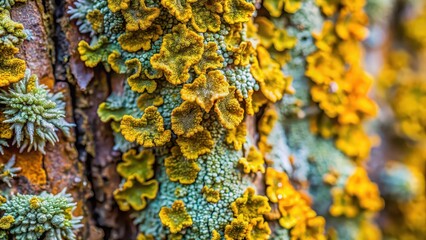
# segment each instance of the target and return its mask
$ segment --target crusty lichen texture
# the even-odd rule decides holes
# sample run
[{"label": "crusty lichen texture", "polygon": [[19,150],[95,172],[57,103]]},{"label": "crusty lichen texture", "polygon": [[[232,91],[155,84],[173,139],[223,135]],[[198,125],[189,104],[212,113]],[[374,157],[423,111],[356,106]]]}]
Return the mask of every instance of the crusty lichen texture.
[{"label": "crusty lichen texture", "polygon": [[[364,119],[376,114],[375,104],[366,95],[372,80],[361,67],[360,41],[367,35],[366,24],[368,19],[362,9],[364,4],[348,1],[278,0],[264,1],[242,0],[79,0],[69,11],[70,18],[75,20],[81,32],[90,34],[91,42],[82,41],[77,45],[81,58],[87,67],[103,66],[105,70],[125,77],[122,88],[113,92],[98,108],[100,120],[111,123],[115,139],[115,149],[123,152],[123,160],[116,169],[123,178],[122,185],[115,192],[115,197],[122,211],[137,211],[134,215],[139,231],[139,238],[174,239],[325,239],[326,218],[318,215],[316,211],[333,219],[338,214],[330,214],[328,208],[333,204],[331,187],[321,181],[334,164],[341,165],[342,177],[337,180],[331,175],[326,179],[368,211],[377,211],[383,206],[376,187],[369,179],[362,167],[357,168],[356,163],[366,158],[372,145],[361,128]],[[370,195],[348,190],[353,188],[353,178],[360,179]],[[363,138],[365,144],[359,149],[352,146],[351,134]],[[336,142],[313,135],[318,132],[325,137],[333,137]],[[370,201],[376,205],[363,207],[364,203]],[[295,178],[300,185],[292,185]],[[314,109],[310,115],[306,108]],[[309,188],[310,180],[314,188]]]}]

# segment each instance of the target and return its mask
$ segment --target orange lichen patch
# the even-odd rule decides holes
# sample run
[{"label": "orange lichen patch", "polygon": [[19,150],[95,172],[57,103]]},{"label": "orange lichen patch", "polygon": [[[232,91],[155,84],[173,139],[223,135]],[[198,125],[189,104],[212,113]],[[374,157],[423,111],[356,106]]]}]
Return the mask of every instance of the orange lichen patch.
[{"label": "orange lichen patch", "polygon": [[244,117],[244,109],[242,108],[241,107],[239,102],[235,94],[236,90],[237,89],[233,86],[229,88],[229,94],[223,99],[218,100],[218,101],[215,105],[215,111],[217,114],[219,118],[219,120],[224,127],[228,129],[232,129],[236,127],[240,124]]},{"label": "orange lichen patch", "polygon": [[264,166],[265,162],[263,156],[263,154],[253,146],[251,146],[248,154],[246,158],[241,158],[238,163],[243,166],[243,170],[245,174],[251,173],[255,173],[259,171],[262,173],[266,172],[265,171],[265,167]]},{"label": "orange lichen patch", "polygon": [[267,108],[264,113],[260,119],[258,123],[258,127],[259,133],[267,136],[272,130],[275,124],[278,119],[278,114],[275,109],[271,106]]},{"label": "orange lichen patch", "polygon": [[167,81],[173,84],[180,84],[186,82],[190,76],[188,72],[191,66],[197,63],[201,60],[204,49],[203,42],[203,38],[196,33],[190,30],[183,24],[179,24],[172,29],[172,33],[165,35],[161,46],[160,53],[153,55],[150,60],[152,67],[157,70],[163,71]]},{"label": "orange lichen patch", "polygon": [[124,116],[121,122],[120,127],[121,132],[126,140],[130,142],[136,142],[140,145],[147,147],[162,146],[170,141],[171,135],[171,131],[164,129],[163,119],[160,113],[158,112],[156,107],[152,106],[145,109],[143,116],[139,119],[135,119],[134,117],[127,115]]},{"label": "orange lichen patch", "polygon": [[214,143],[214,142],[209,131],[205,130],[204,130],[194,134],[189,137],[186,137],[182,135],[178,137],[176,141],[180,147],[183,154],[186,158],[191,159],[195,159],[199,156],[210,152],[213,147]]},{"label": "orange lichen patch", "polygon": [[80,59],[85,62],[85,66],[92,68],[96,67],[100,62],[106,63],[108,59],[109,54],[111,53],[113,49],[109,46],[109,42],[106,36],[101,36],[98,40],[94,45],[90,45],[85,41],[83,40],[79,42],[78,47],[78,51],[80,55]]},{"label": "orange lichen patch", "polygon": [[233,55],[234,64],[236,65],[245,66],[249,64],[250,62],[250,58],[253,54],[255,51],[250,41],[245,41],[241,42],[238,48],[235,48],[232,50],[234,54]]},{"label": "orange lichen patch", "polygon": [[17,174],[21,177],[25,177],[32,185],[39,187],[47,183],[47,177],[46,172],[43,165],[43,156],[41,152],[35,151],[28,152],[18,153],[18,149],[10,148],[6,148],[4,154],[0,154],[0,163],[6,164],[13,155],[16,155],[16,159],[14,167],[20,168],[22,170]]},{"label": "orange lichen patch", "polygon": [[110,54],[109,55],[107,59],[108,64],[110,64],[111,68],[117,73],[118,73],[122,74],[126,72],[127,68],[125,64],[124,58],[121,55],[119,51],[115,50],[112,50],[114,51]]},{"label": "orange lichen patch", "polygon": [[297,38],[295,37],[289,36],[286,30],[284,29],[276,29],[274,32],[273,44],[275,49],[278,51],[283,51],[287,49],[293,49],[297,42]]},{"label": "orange lichen patch", "polygon": [[361,208],[369,211],[376,212],[383,208],[384,202],[382,198],[380,198],[380,193],[377,185],[370,180],[367,173],[365,169],[361,167],[357,167],[354,172],[347,180],[345,187],[345,191],[348,195],[356,197]]},{"label": "orange lichen patch", "polygon": [[243,216],[243,218],[246,222],[259,217],[271,211],[271,209],[268,202],[268,198],[264,196],[255,195],[255,190],[249,186],[246,190],[242,196],[238,198],[231,204],[231,208],[233,212],[235,217]]},{"label": "orange lichen patch", "polygon": [[129,2],[132,0],[108,0],[108,7],[112,12],[116,12],[118,11],[127,9],[129,6]]},{"label": "orange lichen patch", "polygon": [[185,137],[189,137],[193,135],[198,132],[203,131],[203,127],[201,123],[203,119],[203,112],[197,104],[186,101],[184,101],[179,107],[175,108],[172,112],[171,118],[172,128],[173,132],[177,135],[184,135]]},{"label": "orange lichen patch", "polygon": [[183,229],[187,227],[192,226],[193,222],[191,217],[187,212],[184,205],[183,201],[179,200],[176,200],[173,204],[171,208],[166,207],[162,207],[159,213],[159,216],[161,221],[163,225],[169,228],[170,232],[174,234],[179,232]]},{"label": "orange lichen patch", "polygon": [[318,51],[313,54],[307,57],[306,62],[307,60],[307,69],[305,75],[313,81],[318,84],[328,84],[334,81],[341,79],[344,71],[344,63],[339,57],[334,54],[322,51]]},{"label": "orange lichen patch", "polygon": [[288,175],[283,172],[276,171],[275,169],[269,167],[266,171],[265,179],[266,189],[266,194],[270,201],[276,204],[279,200],[283,199],[283,194],[290,191],[287,189],[291,189],[293,188],[290,183],[289,180]]},{"label": "orange lichen patch", "polygon": [[338,36],[344,40],[347,40],[351,38],[361,41],[365,39],[368,35],[368,29],[366,26],[368,23],[368,16],[363,10],[359,10],[354,12],[345,8],[340,11],[339,17],[336,24],[336,32]]},{"label": "orange lichen patch", "polygon": [[334,23],[333,22],[328,20],[323,23],[322,29],[321,33],[313,33],[312,36],[313,36],[315,40],[315,44],[319,50],[330,53],[333,49],[333,46],[337,43],[338,39],[338,38],[335,33]]},{"label": "orange lichen patch", "polygon": [[126,30],[129,31],[145,30],[149,28],[152,24],[154,20],[158,17],[160,13],[160,9],[155,7],[147,7],[145,1],[146,0],[127,0],[129,3],[129,7],[122,11],[123,16],[126,22]]},{"label": "orange lichen patch", "polygon": [[343,189],[335,187],[331,189],[331,194],[333,198],[333,202],[329,210],[330,214],[335,217],[341,216],[345,216],[349,218],[353,218],[354,217],[358,214],[359,210],[357,206],[356,206],[353,198],[345,193]]},{"label": "orange lichen patch", "polygon": [[10,124],[6,123],[3,123],[4,119],[5,121],[6,119],[3,113],[1,111],[0,114],[0,139],[11,139],[13,135],[13,132],[11,128],[10,130]]},{"label": "orange lichen patch", "polygon": [[343,126],[340,126],[337,131],[336,147],[348,156],[353,158],[357,160],[362,160],[366,159],[369,155],[372,145],[372,141],[367,134],[361,125],[347,125]]},{"label": "orange lichen patch", "polygon": [[170,180],[175,182],[177,181],[183,184],[192,184],[196,179],[200,168],[197,164],[194,159],[186,159],[182,154],[178,146],[174,146],[171,150],[172,156],[166,157],[164,163],[166,168],[166,172]]},{"label": "orange lichen patch", "polygon": [[137,211],[141,211],[145,208],[147,204],[146,199],[154,199],[157,195],[159,184],[155,179],[145,182],[141,182],[135,177],[137,176],[131,175],[127,180],[120,188],[114,191],[114,197],[121,211],[127,211],[131,208]]},{"label": "orange lichen patch", "polygon": [[136,52],[142,49],[146,51],[151,49],[151,42],[158,40],[163,33],[160,25],[154,24],[145,30],[127,31],[118,37],[118,41],[122,49],[129,52]]},{"label": "orange lichen patch", "polygon": [[330,16],[334,14],[337,10],[341,1],[339,0],[315,0],[316,4],[321,7],[322,12],[327,16]]},{"label": "orange lichen patch", "polygon": [[251,220],[250,224],[248,228],[248,233],[246,239],[249,240],[268,239],[271,233],[271,229],[269,228],[269,224],[262,218],[257,218],[252,220]]},{"label": "orange lichen patch", "polygon": [[161,4],[168,10],[170,14],[174,16],[178,20],[185,23],[186,22],[192,17],[192,9],[190,4],[195,2],[198,0],[161,0]]},{"label": "orange lichen patch", "polygon": [[207,72],[207,70],[211,70],[216,69],[222,67],[222,62],[223,64],[224,59],[222,56],[217,53],[218,49],[217,43],[213,42],[208,42],[204,47],[204,51],[201,60],[195,65],[194,66],[194,71],[199,75],[200,75]]},{"label": "orange lichen patch", "polygon": [[202,74],[197,78],[190,84],[185,84],[181,91],[181,97],[185,100],[191,102],[195,102],[203,109],[207,112],[209,112],[217,100],[225,98],[229,93],[228,89],[229,85],[221,71],[217,70],[208,72],[208,74]]},{"label": "orange lichen patch", "polygon": [[237,217],[239,218],[234,218],[231,222],[230,224],[226,225],[225,230],[225,240],[241,240],[245,239],[248,233],[249,229],[249,223],[244,219],[243,215],[241,215]]},{"label": "orange lichen patch", "polygon": [[213,0],[197,0],[199,1],[192,5],[192,13],[191,23],[195,30],[199,32],[205,32],[208,30],[211,32],[218,32],[220,29],[220,23],[221,25],[220,16],[221,15],[217,14],[217,13],[213,7],[214,6],[208,5],[208,2]]},{"label": "orange lichen patch", "polygon": [[89,11],[86,16],[86,19],[90,22],[92,29],[96,32],[101,32],[103,28],[104,19],[104,15],[102,14],[100,10],[96,9],[95,10]]},{"label": "orange lichen patch", "polygon": [[18,53],[19,49],[12,46],[2,45],[0,48],[0,52],[2,53],[2,57],[0,59],[0,87],[8,86],[9,84],[17,82],[22,79],[23,79],[25,75],[26,65],[25,61],[14,57],[15,54]]},{"label": "orange lichen patch", "polygon": [[260,68],[263,73],[263,79],[256,79],[259,76],[254,76],[257,81],[259,82],[260,87],[261,91],[266,98],[271,101],[275,102],[281,99],[285,91],[290,92],[291,82],[292,78],[284,76],[280,69],[280,65],[272,59],[270,55],[266,49],[258,45],[257,50],[257,59],[259,63]]},{"label": "orange lichen patch", "polygon": [[211,240],[221,240],[221,237],[218,231],[214,230],[212,232],[212,236]]},{"label": "orange lichen patch", "polygon": [[246,123],[245,122],[241,122],[237,127],[229,130],[228,131],[226,138],[226,142],[229,144],[233,144],[235,150],[241,150],[243,145],[246,141],[247,131]]},{"label": "orange lichen patch", "polygon": [[230,24],[241,23],[248,22],[255,10],[254,4],[250,3],[249,3],[244,0],[225,0],[224,7],[224,14],[223,16],[225,21]]},{"label": "orange lichen patch", "polygon": [[150,179],[154,176],[154,172],[153,167],[155,160],[155,156],[151,151],[144,149],[138,155],[135,149],[131,149],[122,155],[123,162],[120,162],[117,166],[117,172],[123,177],[127,179],[131,176],[135,176],[140,183],[144,182]]},{"label": "orange lichen patch", "polygon": [[163,103],[163,99],[161,96],[161,95],[146,93],[144,93],[140,95],[137,100],[137,105],[138,107],[141,111],[145,111],[145,109],[151,106],[153,106],[157,107],[162,105]]},{"label": "orange lichen patch", "polygon": [[153,93],[157,87],[157,85],[156,81],[151,79],[146,76],[144,72],[142,72],[142,65],[140,61],[136,58],[128,60],[125,63],[131,74],[128,78],[127,81],[132,91],[143,93],[145,90],[149,93]]},{"label": "orange lichen patch", "polygon": [[230,50],[236,47],[238,47],[242,39],[242,37],[241,32],[243,27],[242,23],[238,23],[240,24],[234,24],[230,26],[230,29],[228,35],[225,36],[225,41],[227,48],[227,50]]},{"label": "orange lichen patch", "polygon": [[202,190],[203,195],[207,202],[213,203],[217,203],[220,199],[220,194],[219,190],[215,190],[215,189],[204,186]]}]

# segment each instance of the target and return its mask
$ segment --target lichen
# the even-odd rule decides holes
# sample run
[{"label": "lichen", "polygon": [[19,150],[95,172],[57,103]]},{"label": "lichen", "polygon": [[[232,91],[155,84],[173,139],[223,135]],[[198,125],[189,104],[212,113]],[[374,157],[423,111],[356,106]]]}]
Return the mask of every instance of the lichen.
[{"label": "lichen", "polygon": [[189,68],[201,60],[203,49],[203,38],[187,28],[184,24],[179,24],[172,29],[172,33],[165,35],[161,46],[160,53],[154,54],[150,61],[153,67],[158,70],[163,72],[167,80],[168,81],[173,84],[180,84],[186,82],[189,78]]},{"label": "lichen", "polygon": [[21,152],[26,149],[29,151],[33,149],[44,153],[44,148],[49,141],[52,145],[60,140],[56,132],[60,130],[65,134],[69,134],[70,128],[74,125],[65,121],[65,103],[61,101],[63,97],[62,93],[51,93],[45,85],[39,84],[37,76],[33,75],[27,70],[23,79],[19,82],[14,84],[7,90],[0,91],[0,103],[5,106],[3,112],[6,119],[2,122],[10,125],[10,129],[12,129],[14,134],[13,143],[20,147]]},{"label": "lichen", "polygon": [[183,202],[179,200],[176,200],[171,207],[172,208],[165,207],[161,208],[160,213],[159,211],[159,216],[163,225],[167,226],[169,229],[171,233],[177,233],[183,229],[192,225],[192,219],[190,215],[186,212],[185,206]]},{"label": "lichen", "polygon": [[72,212],[76,206],[70,194],[66,194],[65,190],[55,195],[44,192],[39,195],[19,195],[13,196],[5,202],[0,205],[0,209],[3,213],[2,217],[0,221],[4,223],[1,228],[11,234],[17,239],[39,239],[43,236],[47,239],[66,239],[75,240],[76,236],[74,230],[83,226],[80,223],[82,217],[73,217]]},{"label": "lichen", "polygon": [[164,130],[163,119],[156,107],[152,106],[145,109],[143,116],[139,119],[134,118],[133,116],[127,115],[124,116],[121,122],[120,127],[121,132],[128,142],[136,142],[140,145],[146,147],[161,146],[165,144],[170,141],[171,135],[171,130]]},{"label": "lichen", "polygon": [[154,176],[154,172],[153,165],[155,161],[155,157],[151,151],[147,150],[142,150],[138,155],[134,149],[131,149],[125,153],[124,153],[122,157],[123,161],[117,165],[117,172],[123,177],[127,179],[131,176],[135,176],[139,182],[143,182],[150,179]]},{"label": "lichen", "polygon": [[114,190],[114,197],[117,202],[121,211],[127,211],[131,208],[137,211],[139,211],[145,208],[147,204],[147,199],[154,199],[156,196],[158,191],[159,185],[157,181],[153,179],[148,181],[141,181],[134,175],[130,175],[126,182],[118,189]]}]

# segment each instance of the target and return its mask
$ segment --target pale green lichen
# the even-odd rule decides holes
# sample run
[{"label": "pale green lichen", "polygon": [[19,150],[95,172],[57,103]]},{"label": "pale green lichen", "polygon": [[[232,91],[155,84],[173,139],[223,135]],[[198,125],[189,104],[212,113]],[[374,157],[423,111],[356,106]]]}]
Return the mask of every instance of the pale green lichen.
[{"label": "pale green lichen", "polygon": [[62,101],[63,97],[62,93],[51,93],[45,85],[39,84],[37,77],[33,75],[27,70],[24,78],[19,83],[15,83],[7,90],[0,91],[0,102],[4,107],[3,113],[6,118],[3,122],[9,124],[14,133],[13,143],[20,147],[21,152],[25,149],[29,151],[33,149],[44,153],[44,148],[49,141],[52,145],[59,141],[57,131],[60,130],[65,134],[69,134],[70,128],[74,125],[69,123],[65,119],[65,103]]},{"label": "pale green lichen", "polygon": [[2,228],[3,236],[10,234],[17,240],[32,240],[45,239],[58,240],[60,239],[75,240],[76,236],[74,230],[83,226],[80,223],[82,217],[75,217],[71,214],[77,204],[73,202],[73,198],[63,190],[63,191],[55,195],[44,192],[39,195],[23,195],[19,194],[15,196],[11,196],[6,202],[0,205],[0,209],[3,213],[2,218],[13,218],[14,221],[9,223],[8,228]]}]

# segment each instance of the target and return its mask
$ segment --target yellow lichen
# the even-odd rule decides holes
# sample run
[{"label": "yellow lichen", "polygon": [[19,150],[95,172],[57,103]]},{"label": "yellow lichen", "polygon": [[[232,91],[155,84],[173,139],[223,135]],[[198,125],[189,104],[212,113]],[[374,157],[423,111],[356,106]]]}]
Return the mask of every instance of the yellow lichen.
[{"label": "yellow lichen", "polygon": [[145,109],[151,106],[153,106],[157,107],[162,105],[163,103],[163,99],[161,95],[154,94],[148,93],[144,93],[140,95],[137,100],[137,105],[138,107],[141,111],[145,111]]},{"label": "yellow lichen", "polygon": [[257,219],[252,219],[250,224],[248,228],[248,233],[246,239],[249,240],[268,239],[271,233],[271,229],[269,228],[269,224],[262,218],[255,218]]},{"label": "yellow lichen", "polygon": [[124,116],[121,122],[120,127],[121,132],[126,140],[130,142],[136,142],[140,145],[147,147],[162,146],[170,141],[171,135],[171,130],[164,130],[163,119],[160,113],[158,112],[156,107],[152,106],[145,109],[143,116],[139,119],[135,119],[134,117],[127,115]]},{"label": "yellow lichen", "polygon": [[145,1],[146,0],[127,0],[128,4],[129,4],[127,9],[121,11],[126,22],[126,30],[129,31],[145,30],[149,28],[152,24],[154,20],[158,17],[160,13],[160,9],[155,7],[147,7]]},{"label": "yellow lichen", "polygon": [[191,66],[199,62],[201,59],[204,48],[203,43],[203,37],[190,30],[183,24],[179,24],[172,29],[172,33],[165,35],[161,46],[160,53],[155,54],[151,57],[150,61],[154,69],[156,69],[163,72],[166,78],[166,80],[173,84],[180,84],[186,82],[190,76],[188,72]]},{"label": "yellow lichen", "polygon": [[154,236],[152,235],[146,235],[142,233],[139,233],[137,236],[136,240],[155,240]]},{"label": "yellow lichen", "polygon": [[291,49],[295,46],[297,42],[297,38],[295,37],[289,36],[286,30],[284,29],[276,29],[274,32],[273,44],[275,49],[278,51],[283,51],[287,49]]},{"label": "yellow lichen", "polygon": [[128,60],[125,63],[128,69],[131,73],[127,80],[128,83],[131,88],[131,90],[136,92],[143,93],[145,90],[149,93],[153,93],[157,87],[157,85],[156,81],[151,79],[143,72],[142,71],[142,65],[140,61],[136,58]]},{"label": "yellow lichen", "polygon": [[249,224],[244,218],[241,214],[238,218],[234,218],[225,228],[225,240],[241,240],[245,239],[249,230]]},{"label": "yellow lichen", "polygon": [[227,23],[232,24],[248,22],[252,15],[255,10],[254,4],[246,2],[246,0],[225,0],[224,7],[224,16],[223,14],[224,19]]},{"label": "yellow lichen", "polygon": [[265,110],[264,114],[263,114],[258,123],[258,127],[259,133],[266,136],[269,135],[273,128],[275,124],[278,119],[278,114],[274,108],[272,107],[267,107]]},{"label": "yellow lichen", "polygon": [[191,23],[195,30],[199,32],[206,32],[207,30],[211,32],[218,32],[220,29],[220,23],[221,25],[220,17],[215,8],[214,9],[215,5],[208,4],[214,0],[199,0],[194,4],[192,6],[192,14]]},{"label": "yellow lichen", "polygon": [[94,45],[90,45],[85,41],[83,40],[79,42],[78,47],[78,52],[80,53],[80,57],[87,67],[93,68],[97,66],[100,62],[105,63],[107,62],[109,54],[111,53],[113,49],[110,49],[109,44],[108,38],[105,36],[101,36],[98,40]]},{"label": "yellow lichen", "polygon": [[193,222],[191,217],[187,212],[184,205],[183,201],[179,200],[176,200],[173,204],[171,208],[166,207],[162,207],[159,213],[160,221],[161,219],[162,224],[169,228],[170,232],[174,234],[179,232],[183,229],[187,227],[192,226]]},{"label": "yellow lichen", "polygon": [[136,52],[142,49],[145,51],[151,50],[151,43],[159,39],[163,32],[160,25],[154,24],[145,30],[127,31],[118,37],[118,42],[123,50],[130,52]]},{"label": "yellow lichen", "polygon": [[217,43],[213,42],[208,42],[204,47],[204,51],[201,60],[195,65],[194,66],[194,71],[199,75],[205,73],[209,70],[213,70],[222,67],[222,61],[223,63],[224,59],[222,56],[217,53],[218,49]]},{"label": "yellow lichen", "polygon": [[265,0],[263,3],[264,6],[268,11],[272,17],[280,17],[282,13],[283,8],[288,13],[294,13],[301,8],[303,0]]},{"label": "yellow lichen", "polygon": [[202,190],[203,195],[205,198],[207,202],[213,203],[217,203],[220,199],[220,193],[219,191],[212,188],[210,188],[206,186],[204,186]]},{"label": "yellow lichen", "polygon": [[234,54],[233,55],[234,64],[237,65],[245,66],[249,64],[250,62],[250,58],[254,52],[255,51],[250,41],[245,41],[241,42],[238,48],[235,48],[232,50]]},{"label": "yellow lichen", "polygon": [[251,146],[248,154],[246,158],[241,158],[238,163],[242,165],[243,167],[244,173],[255,173],[259,171],[262,173],[266,172],[265,171],[265,167],[264,166],[265,162],[263,156],[263,154],[253,146]]},{"label": "yellow lichen", "polygon": [[337,10],[341,1],[342,0],[315,0],[316,4],[321,7],[322,12],[327,16],[330,16],[334,14]]},{"label": "yellow lichen", "polygon": [[115,12],[126,9],[130,6],[129,5],[130,0],[108,0],[108,8],[113,12]]},{"label": "yellow lichen", "polygon": [[218,100],[215,106],[215,111],[217,114],[221,123],[224,127],[228,129],[232,129],[236,127],[240,124],[244,117],[244,110],[241,106],[236,96],[236,87],[232,86],[233,87],[229,87],[229,94],[223,99]]},{"label": "yellow lichen", "polygon": [[146,182],[141,182],[135,177],[137,176],[131,175],[127,180],[122,187],[114,191],[114,197],[117,202],[121,211],[126,211],[130,210],[130,207],[137,211],[140,211],[145,208],[147,203],[145,199],[154,199],[158,191],[158,186],[159,186],[158,182],[154,179]]},{"label": "yellow lichen", "polygon": [[2,122],[6,119],[3,113],[1,111],[0,113],[0,139],[11,139],[13,135],[13,131],[14,130],[10,129],[10,124]]},{"label": "yellow lichen", "polygon": [[227,50],[231,50],[236,47],[238,47],[242,39],[241,30],[242,32],[243,24],[241,23],[237,24],[234,24],[230,26],[230,29],[228,35],[225,36],[225,41],[227,49]]},{"label": "yellow lichen", "polygon": [[285,92],[291,92],[291,82],[292,78],[286,76],[281,72],[280,65],[272,59],[270,55],[266,49],[261,46],[257,46],[257,59],[259,63],[260,68],[263,73],[263,79],[257,77],[260,76],[254,76],[259,83],[261,91],[265,97],[269,100],[273,102],[280,100]]},{"label": "yellow lichen", "polygon": [[125,63],[124,59],[121,55],[119,51],[115,50],[112,50],[114,51],[110,54],[109,55],[107,61],[109,65],[110,63],[111,69],[112,69],[117,73],[118,73],[122,74],[126,72],[127,69]]},{"label": "yellow lichen", "polygon": [[147,150],[142,150],[138,155],[135,149],[131,149],[122,155],[123,162],[120,162],[117,166],[117,172],[123,177],[127,179],[131,176],[135,176],[140,183],[144,182],[149,179],[151,179],[154,175],[153,165],[155,161],[155,156],[151,151]]},{"label": "yellow lichen", "polygon": [[205,130],[204,130],[194,134],[189,137],[186,137],[182,135],[178,137],[176,141],[180,147],[183,154],[186,158],[191,159],[195,159],[199,156],[210,152],[213,147],[214,143],[214,142],[209,131]]},{"label": "yellow lichen", "polygon": [[247,129],[246,124],[245,122],[241,122],[237,127],[229,130],[228,131],[226,138],[226,142],[229,144],[233,144],[235,150],[241,150],[243,145],[246,141]]},{"label": "yellow lichen", "polygon": [[103,30],[104,16],[101,12],[100,10],[96,9],[95,10],[89,11],[86,16],[86,19],[90,22],[91,26],[94,31],[99,33]]},{"label": "yellow lichen", "polygon": [[202,74],[197,78],[190,84],[185,84],[181,91],[181,97],[185,100],[191,102],[195,102],[202,108],[207,112],[209,112],[217,100],[222,99],[228,95],[229,93],[228,89],[229,85],[226,80],[225,76],[218,70],[208,72],[207,74]]},{"label": "yellow lichen", "polygon": [[340,11],[339,17],[336,23],[336,27],[335,29],[338,36],[344,40],[347,40],[351,38],[361,41],[365,39],[368,35],[368,29],[366,26],[368,23],[368,17],[366,13],[362,9],[357,11],[351,11],[345,8]]},{"label": "yellow lichen", "polygon": [[2,53],[2,57],[0,59],[0,87],[8,86],[9,84],[18,82],[19,80],[23,79],[25,75],[26,65],[25,61],[14,57],[15,54],[18,53],[19,49],[12,46],[7,46],[2,44],[0,47],[0,52]]},{"label": "yellow lichen", "polygon": [[331,189],[331,194],[333,198],[333,203],[330,207],[329,211],[331,215],[335,217],[344,216],[351,218],[355,217],[358,214],[359,210],[355,203],[354,199],[350,196],[346,194],[345,193],[343,189],[335,187]]},{"label": "yellow lichen", "polygon": [[164,163],[166,168],[166,172],[168,176],[171,181],[177,181],[182,184],[192,184],[196,179],[200,168],[197,164],[194,159],[188,159],[183,156],[178,146],[174,146],[171,150],[172,156],[166,157]]},{"label": "yellow lichen", "polygon": [[214,230],[212,232],[212,236],[211,240],[221,240],[221,237],[218,231]]},{"label": "yellow lichen", "polygon": [[15,221],[14,217],[11,215],[5,215],[7,216],[2,216],[0,219],[0,229],[4,230],[9,229],[10,229],[12,225]]},{"label": "yellow lichen", "polygon": [[191,3],[193,3],[197,1],[198,0],[161,0],[161,4],[168,10],[170,14],[174,16],[178,20],[182,22],[187,22],[192,16],[192,12]]},{"label": "yellow lichen", "polygon": [[238,198],[231,204],[231,208],[233,212],[235,217],[243,216],[243,218],[246,222],[259,217],[271,211],[271,209],[268,202],[268,198],[264,196],[255,195],[255,190],[249,186],[246,190],[242,196]]},{"label": "yellow lichen", "polygon": [[203,131],[203,127],[201,123],[203,119],[203,112],[197,104],[186,101],[184,101],[181,105],[173,110],[171,118],[172,128],[173,132],[177,135],[184,135],[185,137],[189,137],[193,135],[198,132]]}]

